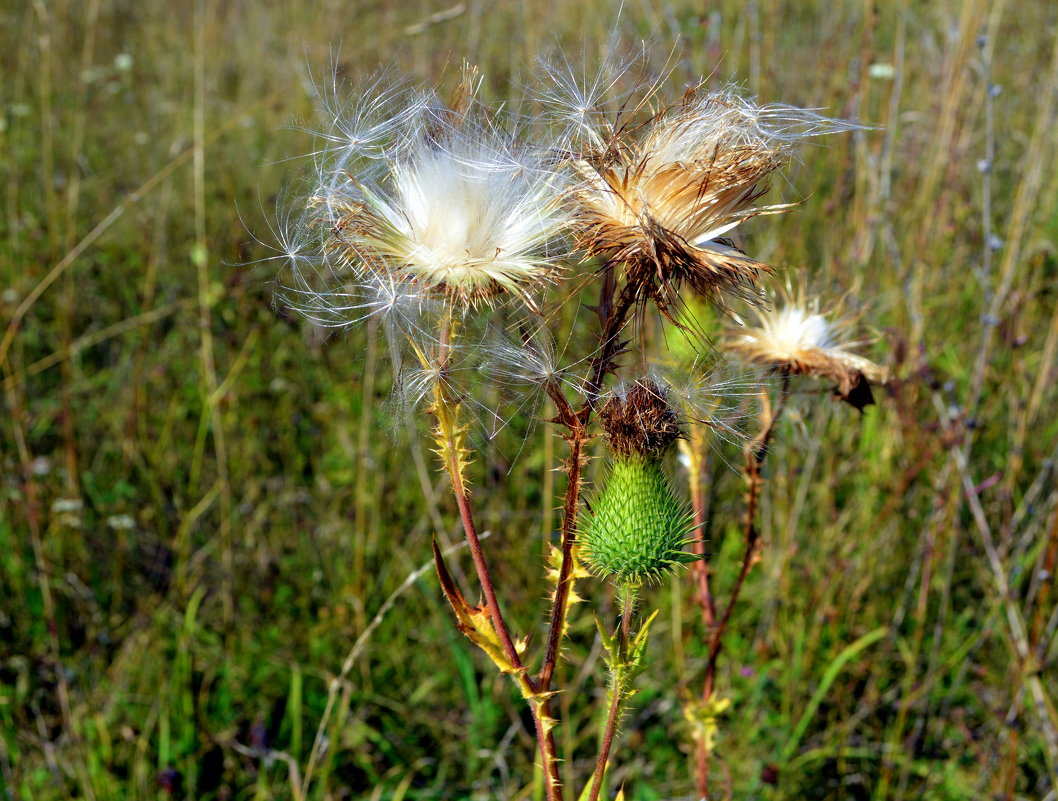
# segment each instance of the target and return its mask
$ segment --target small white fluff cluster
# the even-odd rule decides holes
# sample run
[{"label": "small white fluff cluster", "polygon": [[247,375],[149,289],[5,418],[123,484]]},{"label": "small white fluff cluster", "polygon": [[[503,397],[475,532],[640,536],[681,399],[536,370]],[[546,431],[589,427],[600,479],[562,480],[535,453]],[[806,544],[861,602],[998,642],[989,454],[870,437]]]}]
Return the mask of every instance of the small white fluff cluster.
[{"label": "small white fluff cluster", "polygon": [[819,313],[810,309],[793,305],[786,305],[769,314],[761,314],[759,318],[759,328],[753,333],[747,333],[744,338],[748,342],[758,342],[762,344],[766,341],[778,360],[795,358],[796,354],[807,348],[827,349],[834,344],[834,336],[826,317]]}]

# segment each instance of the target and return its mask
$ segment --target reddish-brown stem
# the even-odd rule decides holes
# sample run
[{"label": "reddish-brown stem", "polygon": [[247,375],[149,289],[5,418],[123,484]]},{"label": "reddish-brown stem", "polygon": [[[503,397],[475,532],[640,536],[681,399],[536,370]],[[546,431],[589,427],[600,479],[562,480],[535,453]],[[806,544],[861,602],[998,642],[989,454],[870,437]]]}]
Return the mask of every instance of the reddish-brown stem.
[{"label": "reddish-brown stem", "polygon": [[539,685],[542,692],[548,692],[557,661],[570,589],[583,460],[583,447],[586,437],[586,427],[617,345],[617,337],[631,304],[624,301],[624,293],[615,310],[613,303],[616,283],[614,268],[608,265],[604,271],[599,303],[596,309],[601,322],[600,351],[591,367],[586,402],[579,412],[575,411],[563,393],[560,385],[552,380],[544,387],[559,413],[555,419],[567,429],[566,439],[570,444],[570,455],[568,461],[568,481],[563,504],[563,521],[561,535],[561,560],[554,602],[552,606],[544,661],[542,666]]},{"label": "reddish-brown stem", "polygon": [[578,514],[584,439],[584,431],[579,420],[557,386],[549,385],[548,391],[559,409],[559,418],[569,429],[568,439],[570,447],[568,462],[568,481],[563,504],[563,519],[561,535],[561,560],[558,580],[551,612],[545,656],[539,679],[539,688],[542,693],[549,690],[559,651],[571,584],[577,515]]},{"label": "reddish-brown stem", "polygon": [[[503,618],[489,570],[480,542],[467,497],[461,486],[453,484],[453,488],[465,534],[493,626],[499,638],[505,656],[518,672],[516,680],[524,685],[523,689],[534,695],[537,691],[537,685],[526,671]],[[558,769],[557,752],[552,734],[545,725],[541,709],[546,716],[546,704],[530,703],[544,770],[546,790],[548,801],[561,801],[561,784]]]},{"label": "reddish-brown stem", "polygon": [[696,753],[697,791],[699,796],[704,799],[708,798],[709,776],[709,750],[704,738],[700,738],[697,744]]},{"label": "reddish-brown stem", "polygon": [[490,617],[499,639],[507,660],[518,669],[524,668],[502,615],[489,570],[482,551],[478,535],[466,494],[459,488],[455,488],[455,495],[465,533],[481,587],[484,594]]},{"label": "reddish-brown stem", "polygon": [[[692,569],[695,575],[697,586],[697,601],[701,610],[703,623],[706,631],[711,631],[715,623],[716,616],[715,603],[710,591],[709,580],[709,567],[705,545],[704,532],[707,520],[706,495],[704,486],[705,460],[700,458],[694,458],[691,463],[695,467],[691,483],[691,497],[696,531],[698,535],[693,544],[693,550],[700,557],[693,564]],[[692,447],[696,444],[692,442]]]},{"label": "reddish-brown stem", "polygon": [[605,772],[614,736],[621,703],[620,694],[620,688],[614,688],[601,748],[597,760],[588,801],[597,801]]},{"label": "reddish-brown stem", "polygon": [[582,424],[586,425],[600,398],[605,377],[613,368],[613,361],[619,353],[621,344],[620,335],[634,302],[634,295],[626,285],[615,303],[613,297],[614,293],[612,268],[607,268],[599,305],[596,309],[601,320],[600,349],[592,363],[586,390],[587,400],[578,414]]},{"label": "reddish-brown stem", "polygon": [[[761,471],[768,454],[771,441],[790,394],[790,376],[788,371],[783,371],[780,396],[775,408],[761,432],[746,448],[745,468],[748,486],[745,522],[745,548],[738,576],[719,620],[711,630],[708,648],[708,657],[703,684],[702,700],[707,703],[711,700],[714,690],[717,662],[723,646],[723,638],[746,579],[753,564],[760,537],[756,523],[757,509],[762,482]],[[698,794],[703,798],[708,797],[709,783],[709,751],[703,737],[698,743],[696,754],[698,781]]]},{"label": "reddish-brown stem", "polygon": [[[706,684],[707,692],[703,694],[706,699],[710,697],[716,670],[716,665],[722,646],[723,637],[746,578],[753,563],[753,559],[759,539],[759,533],[755,526],[747,530],[747,539],[739,574],[723,613],[711,636],[709,646],[709,657],[706,668]],[[755,503],[751,506],[755,511]]]},{"label": "reddish-brown stem", "polygon": [[[554,600],[552,605],[544,660],[537,685],[538,690],[544,697],[540,703],[539,712],[542,717],[550,719],[550,704],[546,694],[550,688],[559,653],[572,581],[573,556],[583,461],[584,428],[557,382],[548,382],[546,390],[556,405],[559,420],[568,430],[567,440],[570,444],[570,453],[568,461],[568,481],[563,503],[563,518],[561,536],[561,559]],[[551,754],[557,754],[553,734],[550,730],[547,734]],[[551,762],[555,772],[551,782],[558,788],[557,758]]]},{"label": "reddish-brown stem", "polygon": [[[450,478],[453,492],[457,502],[461,520],[493,626],[498,636],[505,656],[510,663],[523,674],[528,686],[535,692],[535,686],[531,678],[526,673],[502,615],[486,560],[484,556],[463,482],[455,436],[439,421],[439,426],[449,440],[444,452],[444,463]],[[441,326],[439,333],[438,359],[440,364],[447,368],[451,327],[450,322],[446,321]],[[440,419],[441,409],[446,408],[447,400],[439,389],[435,401],[437,405],[436,411]]]},{"label": "reddish-brown stem", "polygon": [[[600,321],[600,352],[591,365],[586,402],[578,412],[574,410],[557,382],[548,382],[545,389],[555,404],[557,412],[556,421],[566,428],[570,451],[567,463],[568,480],[563,503],[563,519],[560,544],[561,556],[558,580],[551,610],[545,654],[536,689],[541,694],[549,693],[560,650],[572,582],[573,556],[576,537],[576,524],[579,507],[583,461],[583,446],[586,440],[586,427],[599,396],[604,379],[619,348],[619,332],[632,305],[623,293],[615,309],[616,278],[614,267],[607,266],[604,273],[597,310]],[[555,771],[548,784],[557,788],[559,784],[553,734],[548,731],[547,738],[552,757],[549,763],[545,756],[545,774]],[[550,717],[550,704],[545,695],[539,706],[539,714],[546,718]]]}]

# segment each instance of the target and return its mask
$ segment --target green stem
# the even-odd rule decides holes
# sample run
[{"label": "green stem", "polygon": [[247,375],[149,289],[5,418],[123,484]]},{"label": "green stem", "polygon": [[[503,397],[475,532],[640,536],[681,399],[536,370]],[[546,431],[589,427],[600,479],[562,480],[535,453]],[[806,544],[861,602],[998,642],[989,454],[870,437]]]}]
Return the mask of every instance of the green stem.
[{"label": "green stem", "polygon": [[631,584],[620,587],[620,593],[623,598],[623,607],[620,630],[621,636],[618,653],[612,656],[616,663],[611,667],[612,683],[610,705],[604,730],[602,743],[597,760],[588,801],[597,801],[605,774],[626,690],[625,683],[626,672],[616,660],[626,661],[631,641],[631,621],[634,613],[638,592],[638,586]]}]

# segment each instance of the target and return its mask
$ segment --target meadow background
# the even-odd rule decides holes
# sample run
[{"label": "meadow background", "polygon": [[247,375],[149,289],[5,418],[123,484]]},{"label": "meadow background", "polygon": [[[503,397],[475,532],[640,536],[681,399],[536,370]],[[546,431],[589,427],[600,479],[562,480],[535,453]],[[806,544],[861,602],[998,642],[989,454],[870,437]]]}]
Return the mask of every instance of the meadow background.
[{"label": "meadow background", "polygon": [[[0,797],[7,799],[396,799],[533,797],[531,724],[512,690],[455,630],[429,564],[431,538],[459,542],[458,517],[426,447],[387,400],[391,381],[368,327],[330,336],[275,307],[270,227],[283,189],[302,174],[314,119],[308,74],[326,79],[333,62],[350,82],[384,64],[430,79],[466,59],[482,67],[485,99],[500,100],[533,81],[536,54],[556,47],[573,59],[599,59],[617,21],[616,5],[569,0],[364,2],[3,1],[0,13],[0,382]],[[1058,554],[1058,251],[1058,6],[1047,2],[777,2],[632,2],[619,17],[624,42],[650,36],[658,64],[674,65],[673,88],[705,74],[714,85],[733,80],[762,101],[816,107],[883,126],[808,146],[770,198],[802,201],[795,213],[755,220],[742,235],[752,255],[854,294],[879,340],[869,352],[896,376],[862,417],[819,394],[797,394],[768,465],[762,524],[766,547],[733,620],[719,685],[734,701],[722,724],[720,799],[1056,799],[1058,761],[1058,595],[1052,579]],[[539,575],[565,479],[546,469],[561,450],[540,406],[485,446],[475,468],[480,522],[517,630],[544,623]],[[629,799],[692,798],[694,782],[679,699],[700,682],[706,652],[687,581],[655,587],[651,664],[625,726],[615,774]],[[568,781],[588,776],[605,689],[592,617],[580,606],[573,628],[559,741]],[[709,532],[721,594],[737,566],[742,488],[737,451],[718,446],[712,457]],[[592,598],[609,615],[609,590],[595,583]],[[880,640],[852,653],[849,644],[880,629]]]}]

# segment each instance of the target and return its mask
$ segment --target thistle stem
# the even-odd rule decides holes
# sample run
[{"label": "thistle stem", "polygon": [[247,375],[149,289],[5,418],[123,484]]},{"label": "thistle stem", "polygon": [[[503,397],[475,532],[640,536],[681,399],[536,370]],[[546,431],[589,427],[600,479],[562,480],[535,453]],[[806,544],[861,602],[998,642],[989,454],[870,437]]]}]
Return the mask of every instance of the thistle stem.
[{"label": "thistle stem", "polygon": [[615,303],[616,281],[613,265],[609,265],[605,269],[599,304],[595,309],[600,319],[599,351],[592,363],[585,394],[588,398],[579,413],[581,424],[586,425],[599,400],[606,375],[614,369],[614,360],[621,350],[620,333],[633,306],[634,294],[627,285],[622,290]]},{"label": "thistle stem", "polygon": [[635,610],[635,606],[638,594],[638,586],[633,584],[628,584],[622,589],[623,603],[621,630],[622,634],[622,653],[626,654],[628,645],[631,638],[631,620]]},{"label": "thistle stem", "polygon": [[[468,544],[493,626],[497,633],[506,658],[518,669],[525,669],[511,637],[500,608],[488,566],[486,562],[467,497],[461,488],[454,492]],[[534,691],[536,686],[529,680],[531,686]]]},{"label": "thistle stem", "polygon": [[[723,644],[723,638],[748,574],[753,565],[760,537],[756,522],[757,510],[762,483],[761,471],[768,454],[771,441],[790,394],[790,373],[785,369],[781,375],[781,385],[780,396],[774,410],[759,434],[746,448],[747,505],[745,520],[745,547],[739,573],[727,603],[719,620],[711,630],[708,650],[709,654],[703,684],[702,701],[707,704],[712,698],[714,691],[717,663]],[[708,797],[709,779],[709,749],[703,737],[698,743],[697,754],[698,795],[703,798]]]},{"label": "thistle stem", "polygon": [[621,688],[615,686],[613,691],[601,748],[597,760],[588,801],[597,801],[606,769],[621,705]]},{"label": "thistle stem", "polygon": [[[579,502],[585,433],[581,422],[556,382],[548,382],[546,390],[555,403],[559,413],[559,419],[569,432],[566,438],[570,445],[570,454],[568,462],[568,481],[563,503],[563,518],[561,536],[561,559],[558,580],[552,605],[544,660],[536,689],[542,698],[535,713],[544,721],[552,718],[548,695],[561,646],[561,640],[565,628],[569,596],[572,585],[576,524]],[[549,754],[543,751],[545,762],[545,776],[549,776],[549,785],[556,788],[556,798],[561,799],[561,786],[558,771],[557,751],[552,731],[548,730],[546,736]]]},{"label": "thistle stem", "polygon": [[[505,657],[514,670],[514,677],[524,697],[529,699],[544,771],[547,801],[561,801],[561,788],[557,760],[557,752],[552,733],[546,724],[548,713],[546,700],[540,701],[537,685],[525,668],[502,614],[489,568],[482,549],[466,490],[463,432],[458,419],[458,405],[449,398],[442,383],[435,384],[433,412],[437,419],[437,436],[438,452],[448,474],[464,531],[491,622],[498,638]],[[449,327],[445,326],[441,328],[440,364],[447,364]]]},{"label": "thistle stem", "polygon": [[709,583],[710,572],[703,534],[707,520],[707,499],[704,490],[706,468],[703,456],[704,444],[698,428],[692,430],[689,452],[690,466],[690,491],[695,527],[698,534],[692,546],[699,559],[693,563],[692,568],[697,584],[697,602],[701,610],[704,628],[708,631],[714,626],[716,618],[715,602],[712,596]]},{"label": "thistle stem", "polygon": [[613,265],[606,265],[596,311],[599,316],[601,351],[592,364],[586,402],[578,412],[574,410],[557,382],[549,380],[545,389],[557,408],[557,421],[567,429],[567,440],[570,444],[570,454],[568,462],[568,481],[563,504],[563,520],[561,536],[561,559],[558,582],[551,612],[545,657],[540,676],[540,691],[548,692],[560,650],[561,638],[565,623],[573,564],[573,555],[583,463],[583,445],[587,438],[586,427],[616,346],[616,336],[630,307],[630,303],[620,303],[615,315],[614,298],[616,290],[616,277]]},{"label": "thistle stem", "polygon": [[[623,672],[614,671],[610,704],[601,747],[597,760],[588,801],[597,801],[600,792],[615,734],[625,691]],[[631,584],[622,588],[623,604],[620,632],[620,659],[626,658],[631,640],[631,622],[634,612],[637,595],[637,588]]]},{"label": "thistle stem", "polygon": [[[536,695],[539,687],[528,674],[517,651],[501,612],[491,576],[480,542],[467,497],[461,483],[457,485],[453,476],[453,488],[465,534],[493,626],[498,636],[506,658],[516,669],[515,680],[520,685],[524,695]],[[547,801],[561,801],[561,782],[558,770],[557,751],[552,733],[545,725],[544,719],[548,716],[547,702],[530,702],[544,772]]]},{"label": "thistle stem", "polygon": [[585,439],[585,431],[579,419],[557,385],[550,383],[546,389],[559,410],[559,420],[567,427],[570,452],[568,460],[568,481],[563,503],[563,518],[561,534],[561,560],[558,580],[551,612],[545,656],[539,679],[539,690],[546,693],[550,687],[560,648],[572,582],[571,578],[574,561],[573,555],[575,540],[583,462],[583,446]]}]

